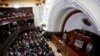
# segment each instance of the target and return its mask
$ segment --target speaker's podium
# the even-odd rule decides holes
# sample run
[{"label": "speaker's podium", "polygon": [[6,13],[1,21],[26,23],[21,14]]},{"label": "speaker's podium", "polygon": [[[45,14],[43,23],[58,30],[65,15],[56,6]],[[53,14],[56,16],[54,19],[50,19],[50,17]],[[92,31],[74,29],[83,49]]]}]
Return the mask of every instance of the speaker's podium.
[{"label": "speaker's podium", "polygon": [[57,48],[59,52],[60,51],[61,52],[63,56],[78,56],[77,53],[76,53],[70,48],[66,45],[59,39],[54,35],[52,38],[52,41]]},{"label": "speaker's podium", "polygon": [[82,35],[75,32],[71,32],[67,34],[67,36],[66,40],[67,44],[64,43],[61,38],[63,38],[63,36],[58,36],[54,35],[52,36],[52,40],[51,40],[58,50],[56,51],[61,52],[62,55],[65,56],[94,56],[93,43],[92,45],[91,39],[87,37]]}]

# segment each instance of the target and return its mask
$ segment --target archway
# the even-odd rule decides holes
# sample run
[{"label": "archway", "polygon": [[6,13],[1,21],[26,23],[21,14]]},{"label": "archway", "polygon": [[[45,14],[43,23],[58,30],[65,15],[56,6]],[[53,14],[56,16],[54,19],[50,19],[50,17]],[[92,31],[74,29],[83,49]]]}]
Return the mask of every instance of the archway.
[{"label": "archway", "polygon": [[92,7],[89,8],[90,5],[91,6],[91,4],[94,4],[95,7],[93,8],[97,7],[96,8],[99,6],[95,3],[97,2],[91,1],[93,3],[91,3],[84,1],[84,3],[89,4],[89,6],[83,5],[85,4],[81,3],[83,1],[75,1],[77,0],[73,1],[69,1],[71,0],[65,1],[66,0],[63,1],[59,0],[56,2],[55,3],[50,10],[48,14],[47,20],[48,19],[47,27],[47,31],[51,31],[52,32],[53,31],[58,32],[62,31],[62,26],[65,19],[68,15],[69,14],[74,11],[79,10],[77,11],[82,11],[82,13],[86,15],[88,19],[91,19],[89,20],[93,23],[91,24],[94,25],[95,29],[97,32],[96,34],[100,35],[99,28],[99,21],[98,23],[99,19],[98,20],[99,16],[95,14],[98,14],[99,11],[96,9],[94,9],[98,11],[94,12],[92,11]]},{"label": "archway", "polygon": [[[82,14],[83,17],[84,18],[88,19],[90,23],[92,24],[92,26],[86,26],[86,25],[84,26],[84,25],[81,25],[81,27],[79,26],[80,28],[78,28],[78,29],[83,29],[83,27],[88,27],[89,28],[90,27],[90,29],[89,29],[91,32],[96,33],[97,32],[97,30],[94,25],[95,25],[94,22],[92,21],[93,20],[86,15],[86,14],[84,14],[84,12],[78,9],[72,7],[69,7],[69,8],[62,8],[62,10],[59,11],[58,14],[55,15],[55,17],[54,17],[55,19],[52,20],[52,19],[49,19],[49,22],[51,20],[53,23],[50,24],[54,24],[52,25],[54,29],[54,31],[59,31],[59,32],[62,31],[63,32],[64,31],[64,28],[67,21],[67,20],[70,21],[68,19],[70,19],[71,16],[73,16],[75,14],[79,13]],[[80,18],[81,19],[81,23],[84,24],[82,23],[82,18]],[[78,20],[79,18],[78,19],[77,18],[75,18],[76,19],[76,21]],[[76,22],[80,24],[80,22]],[[74,26],[69,24],[70,26]],[[85,30],[88,30],[88,29],[85,29]],[[73,21],[73,19],[71,19]],[[50,26],[49,28],[51,28]],[[91,31],[92,29],[93,31]],[[51,25],[48,25],[51,26]],[[74,29],[71,29],[74,30]],[[81,15],[80,15],[81,16]],[[78,17],[78,16],[77,17]],[[77,29],[77,28],[76,28]]]},{"label": "archway", "polygon": [[[65,31],[71,31],[75,29],[77,29],[86,30],[94,33],[97,34],[97,31],[90,18],[87,17],[87,15],[85,15],[82,11],[78,10],[74,10],[72,11],[68,14],[67,15],[63,22],[62,27],[61,31],[62,30],[63,31],[67,30]],[[84,19],[85,21],[86,22],[83,21]],[[87,25],[88,24],[90,25]]]}]

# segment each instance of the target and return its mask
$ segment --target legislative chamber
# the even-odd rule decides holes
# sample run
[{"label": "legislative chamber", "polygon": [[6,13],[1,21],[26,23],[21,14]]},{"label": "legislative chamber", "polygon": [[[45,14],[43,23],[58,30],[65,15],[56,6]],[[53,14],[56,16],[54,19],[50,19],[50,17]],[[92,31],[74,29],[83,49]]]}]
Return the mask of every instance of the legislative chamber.
[{"label": "legislative chamber", "polygon": [[55,0],[0,0],[0,56],[100,56],[100,44],[99,46],[100,40],[100,15],[99,17],[100,9],[100,5],[99,0],[94,1],[94,0]]}]

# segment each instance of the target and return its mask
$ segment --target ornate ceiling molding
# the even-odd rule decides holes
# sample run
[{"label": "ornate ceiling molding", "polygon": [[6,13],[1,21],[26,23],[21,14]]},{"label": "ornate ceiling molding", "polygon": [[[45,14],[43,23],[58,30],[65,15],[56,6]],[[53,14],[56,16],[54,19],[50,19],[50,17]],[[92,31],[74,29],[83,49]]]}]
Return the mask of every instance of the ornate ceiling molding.
[{"label": "ornate ceiling molding", "polygon": [[[80,3],[81,1],[78,0],[56,0],[52,7],[51,7],[51,9],[48,15],[48,21],[50,21],[51,20],[53,24],[50,24],[51,22],[48,22],[48,25],[50,25],[51,26],[52,25],[53,26],[55,24],[54,22],[56,21],[56,17],[63,9],[66,9],[66,8],[74,8],[74,9],[77,9],[81,11],[90,19],[90,18],[94,25],[97,25],[95,26],[97,28],[98,25],[96,24],[96,22],[93,16],[90,11],[88,10],[88,8],[84,6],[84,4]],[[52,27],[52,29],[51,30],[53,30],[54,29],[54,27]],[[89,2],[87,2],[88,4]],[[54,19],[55,18],[55,20]],[[93,1],[92,1],[93,2]],[[85,2],[86,3],[86,2]],[[54,15],[54,16],[53,16]],[[53,21],[52,20],[53,20]],[[48,27],[49,28],[49,27]]]}]

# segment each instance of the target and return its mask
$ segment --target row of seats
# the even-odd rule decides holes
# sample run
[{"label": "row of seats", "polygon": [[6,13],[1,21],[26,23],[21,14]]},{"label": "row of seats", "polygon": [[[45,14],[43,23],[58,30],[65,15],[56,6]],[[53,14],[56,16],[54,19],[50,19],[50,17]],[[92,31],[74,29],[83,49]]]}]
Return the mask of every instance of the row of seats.
[{"label": "row of seats", "polygon": [[9,38],[11,34],[12,36],[12,32],[13,33],[18,29],[19,29],[24,26],[28,26],[29,24],[29,26],[33,24],[35,22],[31,21],[34,19],[30,19],[28,20],[24,21],[26,20],[24,20],[10,23],[3,25],[0,26],[0,47],[2,47],[2,46],[8,38],[8,36]]},{"label": "row of seats", "polygon": [[0,8],[0,18],[4,18],[14,16],[22,15],[26,15],[30,14],[33,15],[32,10],[32,8],[30,7],[26,7],[28,8],[18,8],[20,9],[12,8]]},{"label": "row of seats", "polygon": [[32,31],[29,30],[29,31],[21,33],[21,34],[18,39],[16,39],[12,45],[10,47],[7,52],[7,56],[55,56],[53,52],[51,47],[49,47],[49,46],[46,39],[44,37],[39,31],[34,31],[30,30]]},{"label": "row of seats", "polygon": [[32,10],[32,8],[30,7],[26,7],[28,8],[21,8],[17,9],[13,8],[0,8],[0,23],[3,22],[9,22],[21,20],[25,19],[29,19],[34,17]]}]

